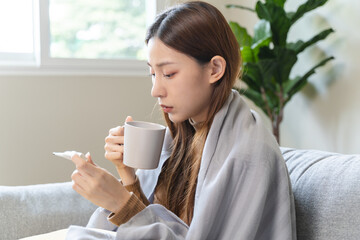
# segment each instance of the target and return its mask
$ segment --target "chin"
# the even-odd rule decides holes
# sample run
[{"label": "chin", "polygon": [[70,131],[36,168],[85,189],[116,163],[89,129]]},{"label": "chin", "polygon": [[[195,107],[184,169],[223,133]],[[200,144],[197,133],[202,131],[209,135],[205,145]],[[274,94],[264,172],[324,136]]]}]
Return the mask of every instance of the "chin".
[{"label": "chin", "polygon": [[176,123],[181,123],[189,119],[185,117],[175,116],[172,114],[170,114],[168,115],[171,122]]}]

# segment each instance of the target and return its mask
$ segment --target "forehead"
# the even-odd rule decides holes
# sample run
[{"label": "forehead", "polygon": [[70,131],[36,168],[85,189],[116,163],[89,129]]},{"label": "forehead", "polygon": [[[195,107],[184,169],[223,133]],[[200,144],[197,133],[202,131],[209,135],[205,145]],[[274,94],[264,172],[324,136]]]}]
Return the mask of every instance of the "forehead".
[{"label": "forehead", "polygon": [[156,38],[151,38],[148,43],[147,51],[148,63],[151,67],[158,66],[160,67],[164,65],[164,63],[182,64],[187,63],[192,60],[189,56],[165,45],[160,39]]}]

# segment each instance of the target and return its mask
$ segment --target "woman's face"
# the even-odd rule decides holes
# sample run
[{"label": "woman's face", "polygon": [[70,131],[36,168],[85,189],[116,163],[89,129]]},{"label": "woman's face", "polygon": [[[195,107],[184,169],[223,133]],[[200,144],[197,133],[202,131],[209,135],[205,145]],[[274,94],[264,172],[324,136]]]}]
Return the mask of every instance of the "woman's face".
[{"label": "woman's face", "polygon": [[211,73],[211,69],[208,64],[201,65],[194,59],[165,45],[162,41],[155,37],[150,39],[148,43],[148,63],[152,77],[153,88],[151,92],[152,96],[158,98],[158,102],[164,112],[168,113],[170,120],[176,123],[184,121],[190,118],[197,123],[206,120],[213,87],[209,81]]}]

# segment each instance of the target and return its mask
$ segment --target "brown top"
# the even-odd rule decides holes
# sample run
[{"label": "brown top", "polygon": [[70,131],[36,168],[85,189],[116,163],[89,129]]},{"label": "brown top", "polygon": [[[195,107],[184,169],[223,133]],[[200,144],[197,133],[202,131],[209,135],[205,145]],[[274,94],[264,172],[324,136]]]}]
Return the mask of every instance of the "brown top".
[{"label": "brown top", "polygon": [[[138,178],[136,178],[136,180],[133,184],[125,186],[126,189],[131,193],[131,197],[130,198],[124,206],[124,207],[117,212],[116,213],[112,213],[108,216],[108,220],[112,222],[114,224],[118,226],[124,223],[125,223],[138,213],[144,209],[146,208],[146,206],[150,204],[148,200],[143,192],[141,188],[140,183]],[[156,199],[155,198],[154,203],[156,203],[155,201]]]},{"label": "brown top", "polygon": [[[125,223],[138,213],[145,209],[150,203],[143,192],[141,188],[139,179],[137,177],[135,181],[132,185],[123,186],[132,194],[130,198],[127,202],[118,212],[112,213],[108,216],[108,220],[114,224],[118,226]],[[153,203],[156,204],[161,204],[161,200],[163,196],[164,189],[156,185]],[[180,211],[179,217],[184,220],[186,216],[186,211]]]}]

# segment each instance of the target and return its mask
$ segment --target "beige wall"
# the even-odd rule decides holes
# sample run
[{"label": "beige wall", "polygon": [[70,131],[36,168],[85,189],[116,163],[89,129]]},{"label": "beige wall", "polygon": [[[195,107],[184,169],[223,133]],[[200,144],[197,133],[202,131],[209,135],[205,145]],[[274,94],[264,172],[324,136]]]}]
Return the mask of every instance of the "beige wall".
[{"label": "beige wall", "polygon": [[336,30],[334,34],[316,47],[312,48],[312,53],[303,54],[295,71],[300,72],[311,67],[315,63],[314,59],[318,59],[322,54],[333,55],[336,59],[311,78],[309,86],[292,101],[286,109],[284,122],[282,128],[282,137],[284,145],[302,148],[313,148],[344,153],[360,153],[360,96],[359,92],[360,84],[359,78],[360,72],[359,66],[360,61],[358,56],[360,52],[359,44],[360,38],[358,30],[360,2],[348,0],[330,0],[314,14],[307,16],[305,20],[297,24],[291,33],[291,37],[308,39],[311,35],[330,26]]},{"label": "beige wall", "polygon": [[[151,80],[147,77],[75,76],[0,76],[0,185],[23,185],[52,182],[69,181],[74,167],[71,162],[52,156],[53,151],[77,150],[84,152],[90,151],[97,163],[113,172],[113,167],[104,158],[104,139],[110,127],[122,124],[127,115],[131,115],[136,119],[161,122],[161,116],[155,106],[155,100],[150,96]],[[359,20],[360,3],[348,0],[331,0],[315,14],[308,16],[307,21],[300,22],[291,33],[291,38],[306,38],[329,25],[336,29],[335,34],[313,50],[313,54],[303,54],[296,68],[296,72],[306,71],[322,51],[335,56],[336,60],[310,79],[312,84],[296,96],[285,109],[285,119],[281,128],[282,145],[299,148],[312,148],[345,153],[359,153],[360,131],[360,113],[359,108],[360,96],[357,91],[360,86],[358,78],[360,74],[357,44],[360,40],[357,24]],[[213,0],[209,2],[218,7],[228,19],[236,20],[249,27],[249,31],[257,19],[254,14],[244,11],[225,9],[224,4],[246,2],[246,6],[253,6],[254,1],[232,1]],[[298,1],[287,1],[290,8]],[[166,1],[166,6],[180,1]]]},{"label": "beige wall", "polygon": [[104,139],[107,135],[110,128],[123,124],[127,115],[132,115],[134,119],[161,122],[161,117],[155,104],[156,100],[150,96],[151,80],[147,77],[112,77],[90,76],[0,76],[0,185],[22,185],[51,182],[69,181],[74,167],[71,162],[51,155],[53,151],[77,150],[85,153],[89,151],[97,163],[113,172],[113,168],[104,157]]}]

